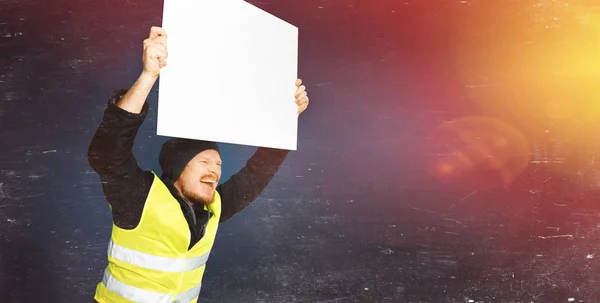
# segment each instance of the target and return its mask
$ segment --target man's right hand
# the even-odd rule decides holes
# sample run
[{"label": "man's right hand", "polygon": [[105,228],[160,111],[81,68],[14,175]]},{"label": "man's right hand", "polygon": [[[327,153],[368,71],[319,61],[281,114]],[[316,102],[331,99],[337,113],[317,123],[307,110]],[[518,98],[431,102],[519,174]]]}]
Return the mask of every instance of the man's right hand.
[{"label": "man's right hand", "polygon": [[161,27],[152,27],[148,39],[144,40],[143,57],[143,70],[140,76],[137,80],[127,92],[115,105],[129,112],[139,114],[142,110],[149,93],[159,76],[161,68],[166,66],[168,53],[166,41],[167,37],[166,33]]},{"label": "man's right hand", "polygon": [[149,37],[143,43],[144,46],[143,51],[143,74],[150,76],[154,78],[158,78],[161,68],[167,65],[168,50],[167,49],[167,34],[162,28],[153,26],[150,31]]}]

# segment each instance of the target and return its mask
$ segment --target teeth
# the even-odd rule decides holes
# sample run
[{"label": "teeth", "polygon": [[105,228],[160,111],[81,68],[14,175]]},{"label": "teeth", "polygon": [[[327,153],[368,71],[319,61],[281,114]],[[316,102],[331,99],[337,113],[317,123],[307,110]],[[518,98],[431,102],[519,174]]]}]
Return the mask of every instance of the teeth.
[{"label": "teeth", "polygon": [[210,183],[215,183],[215,181],[213,180],[201,180],[201,182]]}]

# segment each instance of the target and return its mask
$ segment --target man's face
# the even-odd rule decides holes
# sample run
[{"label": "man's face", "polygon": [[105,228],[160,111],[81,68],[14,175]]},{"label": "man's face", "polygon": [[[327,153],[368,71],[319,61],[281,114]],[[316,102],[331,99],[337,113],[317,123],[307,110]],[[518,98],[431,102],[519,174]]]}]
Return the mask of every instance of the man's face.
[{"label": "man's face", "polygon": [[208,205],[213,202],[213,195],[221,175],[221,166],[222,162],[218,152],[211,149],[202,152],[197,155],[190,161],[174,184],[182,196],[191,203],[204,205]]}]

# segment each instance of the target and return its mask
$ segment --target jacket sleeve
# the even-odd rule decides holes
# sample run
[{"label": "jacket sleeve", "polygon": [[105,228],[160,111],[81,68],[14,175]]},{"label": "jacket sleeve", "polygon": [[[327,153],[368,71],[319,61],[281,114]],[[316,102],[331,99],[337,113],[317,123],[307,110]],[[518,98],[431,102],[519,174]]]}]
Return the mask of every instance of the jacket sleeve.
[{"label": "jacket sleeve", "polygon": [[267,186],[277,171],[289,152],[288,150],[265,148],[260,147],[253,155],[242,169],[225,182],[216,188],[221,197],[222,205],[222,210],[220,222],[224,222],[234,216],[245,208],[260,195]]},{"label": "jacket sleeve", "polygon": [[118,226],[125,229],[134,228],[139,222],[145,201],[153,181],[154,176],[151,172],[142,170],[135,159],[132,148],[136,135],[148,112],[148,106],[146,102],[140,114],[136,114],[125,111],[115,104],[128,90],[121,89],[116,91],[112,96],[104,113],[103,119],[92,140],[88,150],[88,161],[93,170],[99,175],[103,191],[112,210],[114,223]]}]

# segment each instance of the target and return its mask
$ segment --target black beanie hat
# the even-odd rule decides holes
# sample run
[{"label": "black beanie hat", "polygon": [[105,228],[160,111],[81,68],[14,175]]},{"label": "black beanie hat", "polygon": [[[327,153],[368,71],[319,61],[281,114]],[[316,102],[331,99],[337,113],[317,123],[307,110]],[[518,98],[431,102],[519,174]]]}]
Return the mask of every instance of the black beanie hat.
[{"label": "black beanie hat", "polygon": [[220,153],[218,145],[214,142],[179,138],[175,138],[168,141],[163,144],[159,155],[159,161],[162,171],[162,177],[170,179],[172,181],[176,180],[190,161],[198,154],[205,150],[213,149]]}]

